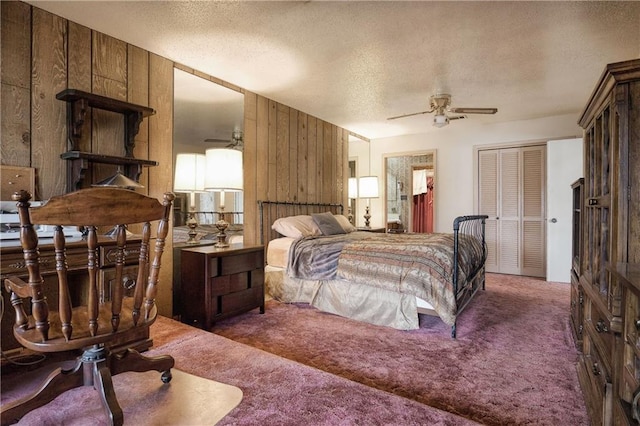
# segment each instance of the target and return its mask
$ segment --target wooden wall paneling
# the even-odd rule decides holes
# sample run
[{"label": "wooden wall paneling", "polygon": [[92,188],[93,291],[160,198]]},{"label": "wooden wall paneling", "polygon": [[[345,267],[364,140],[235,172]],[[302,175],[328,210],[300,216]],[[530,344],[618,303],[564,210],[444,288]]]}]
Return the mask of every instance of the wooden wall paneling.
[{"label": "wooden wall paneling", "polygon": [[307,191],[308,185],[308,175],[309,171],[308,166],[308,128],[307,124],[308,116],[306,113],[300,112],[298,114],[298,128],[297,161],[297,196],[299,202],[308,202],[309,200]]},{"label": "wooden wall paneling", "polygon": [[[258,174],[259,169],[258,164],[263,163],[258,157],[256,120],[257,96],[251,92],[251,94],[245,93],[244,106],[244,129],[243,140],[244,144],[243,153],[243,178],[244,222],[247,226],[244,227],[243,236],[247,243],[252,244],[260,240],[255,230],[259,229],[259,220],[257,201],[262,195],[258,193],[257,182],[259,181]],[[264,173],[264,167],[259,171]]]},{"label": "wooden wall paneling", "polygon": [[288,164],[289,168],[288,172],[289,190],[289,201],[298,202],[298,150],[298,111],[292,108],[289,108],[289,145]]},{"label": "wooden wall paneling", "polygon": [[277,105],[276,134],[276,147],[277,165],[276,169],[277,191],[277,201],[291,201],[289,195],[289,165],[288,161],[289,155],[289,107],[279,103]]},{"label": "wooden wall paneling", "polygon": [[307,149],[307,168],[306,172],[307,186],[307,201],[310,202],[316,199],[317,193],[317,156],[317,119],[312,116],[308,116],[307,119],[308,134]]},{"label": "wooden wall paneling", "polygon": [[[92,93],[120,100],[127,101],[127,43],[93,30],[92,85]],[[91,151],[105,155],[124,156],[125,152],[124,143],[124,120],[122,114],[97,109],[93,109],[92,147]],[[113,175],[119,169],[114,165],[93,164],[93,183],[103,180]]]},{"label": "wooden wall paneling", "polygon": [[[149,178],[148,195],[161,199],[164,193],[172,190],[173,162],[172,144],[173,143],[173,62],[154,54],[149,54],[149,106],[155,109],[156,114],[148,117],[149,125],[149,159],[157,161],[159,165],[149,168]],[[172,295],[173,269],[172,248],[173,244],[171,238],[167,238],[165,248],[166,257],[163,256],[163,266],[160,271],[160,288],[157,301],[159,314],[171,317],[173,308]]]},{"label": "wooden wall paneling", "polygon": [[0,59],[2,66],[0,70],[1,91],[0,95],[2,100],[0,108],[1,119],[0,160],[1,164],[27,167],[31,165],[31,142],[30,123],[31,107],[30,103],[31,73],[31,7],[25,3],[14,1],[2,1],[0,5],[1,32]]},{"label": "wooden wall paneling", "polygon": [[127,85],[128,81],[127,70],[127,43],[97,31],[93,31],[93,93],[98,94],[125,101],[127,100]]},{"label": "wooden wall paneling", "polygon": [[329,123],[323,121],[324,131],[323,153],[322,157],[323,177],[322,200],[323,203],[332,203],[332,198],[331,196],[333,187],[336,183],[331,181],[333,176],[332,158],[333,144],[332,146],[333,136],[333,126]]},{"label": "wooden wall paneling", "polygon": [[277,172],[276,174],[278,160],[277,153],[277,105],[276,101],[268,100],[268,148],[269,163],[268,172],[268,192],[267,196],[268,200],[274,201],[277,200]]},{"label": "wooden wall paneling", "polygon": [[66,88],[67,81],[66,46],[67,27],[66,20],[37,8],[33,8],[32,17],[32,48],[31,133],[31,165],[37,172],[35,199],[45,199],[64,193],[66,189],[66,174],[61,171],[66,170],[66,162],[60,158],[60,154],[66,150],[67,144],[66,119],[66,103],[60,101],[55,98],[56,94]]},{"label": "wooden wall paneling", "polygon": [[[127,101],[138,105],[154,107],[149,105],[149,53],[142,49],[132,45],[128,45],[127,62],[127,74],[128,78],[127,91]],[[140,159],[149,159],[149,117],[143,119],[135,138],[135,146],[133,152],[134,157]],[[138,182],[147,188],[149,184],[149,170],[145,166]]]},{"label": "wooden wall paneling", "polygon": [[[91,92],[92,88],[92,31],[88,28],[72,22],[68,22],[68,65],[67,88]],[[92,121],[91,114],[86,114],[82,129],[82,136],[79,142],[79,151],[91,152]],[[72,149],[72,144],[69,142],[65,151]],[[87,179],[91,179],[90,175]]]},{"label": "wooden wall paneling", "polygon": [[323,199],[324,167],[324,122],[318,118],[316,121],[316,173],[315,181],[316,187],[316,193],[315,200],[319,202]]}]

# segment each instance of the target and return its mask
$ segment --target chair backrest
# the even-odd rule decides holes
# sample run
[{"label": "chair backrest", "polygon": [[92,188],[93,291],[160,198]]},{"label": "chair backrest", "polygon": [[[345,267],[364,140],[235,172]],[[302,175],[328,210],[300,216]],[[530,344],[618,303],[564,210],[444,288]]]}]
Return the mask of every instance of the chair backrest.
[{"label": "chair backrest", "polygon": [[[16,192],[12,197],[17,203],[21,226],[20,237],[29,278],[28,290],[22,290],[21,297],[31,297],[32,325],[22,307],[22,302],[15,302],[12,294],[12,303],[16,309],[16,336],[24,344],[24,340],[35,341],[41,346],[54,346],[47,349],[76,349],[109,341],[109,335],[117,334],[125,329],[151,325],[158,311],[155,305],[161,260],[168,231],[173,194],[165,193],[162,204],[156,199],[126,189],[97,187],[80,190],[52,198],[40,207],[30,207],[31,195],[25,191]],[[110,301],[103,304],[99,303],[98,284],[98,272],[101,266],[98,250],[99,228],[114,227],[113,237],[116,244],[115,257],[115,282],[121,283],[127,252],[128,225],[142,223],[141,234],[135,237],[141,241],[138,259],[138,273],[133,297],[125,300],[123,286],[113,285]],[[72,307],[69,283],[65,236],[63,226],[76,226],[83,230],[83,238],[87,248],[88,288],[86,306]],[[58,283],[58,309],[50,312],[46,297],[46,287],[40,271],[38,237],[34,225],[54,225],[53,242]],[[151,222],[159,221],[153,252],[151,252]],[[24,331],[22,338],[17,336],[20,330]],[[20,293],[14,286],[11,290],[15,293]]]}]

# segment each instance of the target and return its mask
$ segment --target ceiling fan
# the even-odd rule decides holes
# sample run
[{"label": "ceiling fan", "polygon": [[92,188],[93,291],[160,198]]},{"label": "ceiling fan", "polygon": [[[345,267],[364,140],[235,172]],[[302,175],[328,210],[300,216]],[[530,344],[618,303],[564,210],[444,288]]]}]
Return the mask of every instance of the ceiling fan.
[{"label": "ceiling fan", "polygon": [[227,140],[228,139],[204,139],[205,142],[214,144],[216,148],[229,148],[233,149],[242,150],[243,148],[243,134],[242,130],[236,129],[232,132],[231,139]]},{"label": "ceiling fan", "polygon": [[[437,127],[442,127],[448,125],[450,120],[466,119],[467,118],[466,114],[494,114],[497,112],[497,108],[464,108],[460,107],[456,108],[451,108],[451,95],[447,94],[437,94],[430,97],[431,110],[391,117],[386,120],[390,120],[435,112],[433,120],[433,125]],[[457,114],[459,115],[451,115],[448,113]]]}]

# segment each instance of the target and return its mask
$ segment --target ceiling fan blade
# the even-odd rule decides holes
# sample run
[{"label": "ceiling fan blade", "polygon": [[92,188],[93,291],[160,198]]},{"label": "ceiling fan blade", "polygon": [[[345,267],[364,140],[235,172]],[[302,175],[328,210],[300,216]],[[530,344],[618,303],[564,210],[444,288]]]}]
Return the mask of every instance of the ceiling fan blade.
[{"label": "ceiling fan blade", "polygon": [[469,118],[465,115],[460,115],[458,116],[448,116],[449,121],[454,120],[465,119]]},{"label": "ceiling fan blade", "polygon": [[433,112],[433,110],[427,110],[429,111],[424,111],[420,112],[407,114],[391,117],[387,118],[387,120],[392,120],[401,118],[408,117],[412,116],[425,114]]},{"label": "ceiling fan blade", "polygon": [[467,108],[459,107],[457,108],[451,108],[449,111],[453,113],[466,114],[494,114],[498,111],[497,108]]}]

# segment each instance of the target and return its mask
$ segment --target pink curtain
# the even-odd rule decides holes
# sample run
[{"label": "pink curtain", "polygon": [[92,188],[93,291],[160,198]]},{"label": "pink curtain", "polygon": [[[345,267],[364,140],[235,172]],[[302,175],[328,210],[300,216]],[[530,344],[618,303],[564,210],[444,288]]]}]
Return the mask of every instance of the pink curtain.
[{"label": "pink curtain", "polygon": [[413,232],[418,233],[433,233],[433,177],[427,177],[427,186],[428,190],[426,193],[418,194],[413,196]]}]

